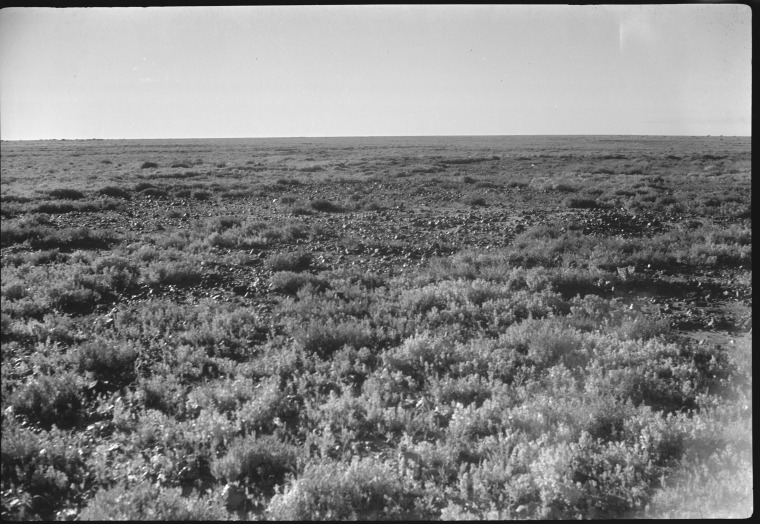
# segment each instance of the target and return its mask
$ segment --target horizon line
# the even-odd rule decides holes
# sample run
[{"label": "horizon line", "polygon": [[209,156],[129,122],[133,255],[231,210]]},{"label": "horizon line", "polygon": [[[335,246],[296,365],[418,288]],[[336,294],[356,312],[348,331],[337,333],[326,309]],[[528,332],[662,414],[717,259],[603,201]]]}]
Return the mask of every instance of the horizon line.
[{"label": "horizon line", "polygon": [[333,138],[337,139],[354,138],[432,138],[485,137],[576,137],[599,136],[628,137],[649,137],[732,138],[751,138],[753,135],[729,135],[721,134],[715,135],[709,134],[701,135],[628,133],[624,134],[616,134],[604,133],[600,134],[578,133],[548,134],[452,134],[430,135],[341,135],[307,136],[294,135],[284,136],[239,136],[217,137],[138,137],[104,138],[91,137],[85,138],[32,138],[10,139],[0,139],[1,142],[48,141],[93,141],[126,140],[235,140],[258,139],[324,139]]}]

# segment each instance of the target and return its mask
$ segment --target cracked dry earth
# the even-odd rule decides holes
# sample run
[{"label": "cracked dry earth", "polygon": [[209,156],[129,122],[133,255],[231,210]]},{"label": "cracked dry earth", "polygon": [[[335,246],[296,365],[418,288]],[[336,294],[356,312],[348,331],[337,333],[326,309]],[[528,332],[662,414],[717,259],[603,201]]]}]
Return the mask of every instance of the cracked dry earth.
[{"label": "cracked dry earth", "polygon": [[[751,224],[749,216],[709,215],[666,207],[627,208],[621,199],[583,210],[566,206],[563,188],[549,183],[554,175],[595,185],[599,180],[616,181],[622,189],[656,172],[659,181],[649,185],[667,196],[688,183],[688,169],[714,170],[732,159],[749,162],[749,150],[743,143],[660,140],[558,138],[552,140],[486,137],[461,139],[359,139],[212,141],[90,141],[46,143],[13,143],[3,146],[3,186],[37,198],[46,188],[68,183],[87,192],[109,183],[127,188],[145,180],[164,193],[134,190],[120,210],[51,214],[51,222],[55,228],[74,227],[108,230],[129,242],[153,242],[157,237],[194,229],[208,219],[230,216],[315,229],[319,232],[306,239],[282,240],[262,248],[238,249],[211,247],[201,283],[191,286],[141,285],[137,291],[118,298],[120,302],[136,302],[159,296],[190,303],[203,298],[241,302],[266,315],[277,299],[270,288],[271,272],[263,261],[274,252],[308,251],[312,256],[311,273],[345,266],[390,275],[422,266],[435,257],[445,257],[464,250],[508,248],[518,234],[538,224],[597,237],[646,238],[656,234],[714,224]],[[746,264],[693,266],[676,263],[671,267],[635,267],[622,283],[602,278],[597,283],[600,296],[622,298],[631,308],[667,316],[674,330],[701,341],[729,344],[751,331],[752,283],[738,277],[750,269],[750,260]],[[298,207],[322,198],[339,205],[343,211],[300,213]],[[189,181],[212,190],[211,199],[198,200],[175,191]],[[615,168],[599,169],[605,166],[639,166],[644,159],[646,169],[614,175]],[[236,251],[246,255],[244,263],[229,263],[226,256]],[[48,167],[67,165],[60,158],[71,160],[57,178]],[[3,248],[3,255],[29,249],[23,245]],[[221,189],[243,190],[232,198],[217,194]],[[156,160],[157,169],[140,169],[144,159]],[[94,314],[103,315],[111,305],[100,305]],[[583,196],[600,197],[599,189]]]}]

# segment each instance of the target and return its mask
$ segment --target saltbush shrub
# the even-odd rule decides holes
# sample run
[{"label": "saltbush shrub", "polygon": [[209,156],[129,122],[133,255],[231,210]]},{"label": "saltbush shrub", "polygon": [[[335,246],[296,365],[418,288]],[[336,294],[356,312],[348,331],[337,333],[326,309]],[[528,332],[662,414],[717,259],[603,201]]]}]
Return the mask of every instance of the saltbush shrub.
[{"label": "saltbush shrub", "polygon": [[323,199],[318,199],[310,202],[310,207],[316,211],[332,213],[344,212],[342,207],[327,200]]},{"label": "saltbush shrub", "polygon": [[58,189],[49,190],[47,193],[50,197],[59,199],[72,200],[79,200],[84,198],[85,194],[81,191],[69,188],[56,188]]},{"label": "saltbush shrub", "polygon": [[185,498],[180,488],[166,488],[147,483],[127,485],[121,483],[113,487],[99,490],[79,515],[79,520],[92,520],[96,521],[115,520],[200,521],[231,520],[223,504],[220,496],[203,496],[195,491]]},{"label": "saltbush shrub", "polygon": [[298,272],[307,270],[312,262],[312,258],[310,254],[306,252],[300,251],[298,252],[291,252],[275,253],[266,258],[263,266],[272,271],[281,272],[285,271],[292,272]]},{"label": "saltbush shrub", "polygon": [[203,273],[197,266],[189,262],[176,261],[178,262],[160,261],[141,269],[143,281],[152,284],[191,286],[196,285],[200,282]]},{"label": "saltbush shrub", "polygon": [[590,209],[598,207],[598,204],[596,200],[591,198],[571,197],[565,199],[565,205],[570,208],[581,208]]},{"label": "saltbush shrub", "polygon": [[296,473],[297,460],[299,455],[299,450],[295,446],[282,442],[278,437],[271,435],[248,435],[234,440],[229,444],[226,455],[215,459],[212,465],[212,471],[217,479],[224,479],[228,483],[234,482],[253,487],[267,496],[273,496],[275,486],[283,484],[287,475]]},{"label": "saltbush shrub", "polygon": [[329,287],[327,281],[317,276],[306,273],[299,273],[292,271],[278,271],[272,275],[270,289],[293,296],[297,295],[298,291],[308,285],[311,285],[314,292],[321,292]]},{"label": "saltbush shrub", "polygon": [[195,200],[205,201],[210,199],[212,195],[210,192],[206,191],[194,191],[192,194],[192,198],[197,199]]},{"label": "saltbush shrub", "polygon": [[269,505],[268,510],[273,519],[280,520],[404,520],[424,517],[409,510],[414,507],[413,499],[416,493],[405,488],[403,482],[388,465],[369,458],[354,461],[349,465],[328,462],[308,465],[302,475],[281,494],[275,495]]},{"label": "saltbush shrub", "polygon": [[127,200],[131,198],[131,194],[127,189],[117,186],[106,186],[98,190],[99,194],[115,198],[127,199]]},{"label": "saltbush shrub", "polygon": [[357,348],[373,345],[373,334],[367,323],[351,320],[343,322],[332,319],[315,318],[305,323],[295,323],[289,329],[294,338],[306,352],[316,354],[323,358],[328,358],[336,351],[346,345]]},{"label": "saltbush shrub", "polygon": [[54,424],[61,428],[70,428],[78,423],[83,402],[81,394],[83,386],[81,377],[71,372],[65,372],[54,375],[41,375],[30,379],[25,383],[14,390],[9,399],[9,403],[13,408],[13,412],[26,417],[30,421],[48,429]]},{"label": "saltbush shrub", "polygon": [[131,343],[125,342],[115,342],[102,339],[89,341],[81,345],[76,353],[76,359],[79,370],[91,373],[94,379],[99,382],[100,389],[116,389],[131,383],[136,377],[135,363],[140,354],[140,348]]}]

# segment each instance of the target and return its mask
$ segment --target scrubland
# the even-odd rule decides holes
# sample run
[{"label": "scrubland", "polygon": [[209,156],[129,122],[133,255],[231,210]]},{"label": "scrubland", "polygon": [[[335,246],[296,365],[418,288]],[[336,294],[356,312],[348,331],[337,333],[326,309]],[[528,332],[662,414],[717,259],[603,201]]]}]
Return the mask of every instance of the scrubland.
[{"label": "scrubland", "polygon": [[415,138],[3,142],[0,174],[2,273],[2,518],[18,520],[157,519],[216,520],[654,518],[748,517],[752,512],[751,151],[750,138],[628,137],[433,137]]}]

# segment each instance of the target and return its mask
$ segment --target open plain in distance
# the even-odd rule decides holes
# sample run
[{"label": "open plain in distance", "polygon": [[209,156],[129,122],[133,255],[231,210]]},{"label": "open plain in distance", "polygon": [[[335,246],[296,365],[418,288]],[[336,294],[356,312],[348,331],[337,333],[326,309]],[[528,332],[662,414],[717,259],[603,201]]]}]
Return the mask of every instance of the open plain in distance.
[{"label": "open plain in distance", "polygon": [[742,517],[752,513],[751,242],[751,139],[742,137],[490,136],[460,137],[3,142],[0,182],[2,210],[2,518],[7,519],[388,519],[684,517]]}]

